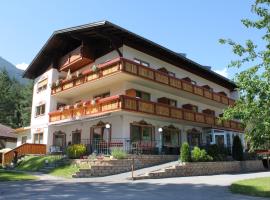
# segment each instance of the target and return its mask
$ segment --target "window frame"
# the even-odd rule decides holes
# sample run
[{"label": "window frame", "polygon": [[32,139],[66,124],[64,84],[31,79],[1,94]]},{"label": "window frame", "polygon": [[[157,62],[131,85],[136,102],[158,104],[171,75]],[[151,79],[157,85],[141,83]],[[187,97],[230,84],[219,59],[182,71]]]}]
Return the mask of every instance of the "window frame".
[{"label": "window frame", "polygon": [[145,67],[150,67],[150,63],[147,62],[143,60],[136,58],[135,58],[132,60],[136,63],[141,65]]},{"label": "window frame", "polygon": [[[46,90],[47,88],[48,83],[48,79],[46,79],[48,78],[44,79],[38,82],[37,85],[37,93],[39,93]],[[46,84],[45,84],[41,86],[38,85],[41,84],[43,81],[44,83],[46,80]]]},{"label": "window frame", "polygon": [[[35,117],[37,117],[44,116],[46,111],[46,103],[42,103],[44,104],[41,104],[35,107]],[[41,109],[44,105],[44,109],[43,110]],[[39,108],[39,113],[38,111]],[[40,112],[43,111],[42,113]]]},{"label": "window frame", "polygon": [[[43,144],[44,139],[44,135],[43,132],[39,132],[41,133],[34,133],[33,136],[33,144]],[[37,136],[38,140],[38,143],[36,143],[35,137]],[[42,143],[40,143],[40,139],[42,138]]]}]

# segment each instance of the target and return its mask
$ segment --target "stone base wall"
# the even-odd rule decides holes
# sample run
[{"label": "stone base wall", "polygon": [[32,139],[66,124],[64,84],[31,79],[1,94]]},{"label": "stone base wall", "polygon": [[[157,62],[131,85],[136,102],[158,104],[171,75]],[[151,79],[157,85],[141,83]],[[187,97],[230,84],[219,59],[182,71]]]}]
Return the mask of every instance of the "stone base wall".
[{"label": "stone base wall", "polygon": [[239,173],[243,172],[260,171],[264,171],[265,169],[263,165],[261,160],[253,160],[251,161],[238,161],[216,162],[205,162],[189,163],[176,165],[165,169],[153,172],[151,172],[146,175],[144,175],[137,177],[137,179],[154,178],[180,177],[190,176],[211,175],[229,173]]},{"label": "stone base wall", "polygon": [[133,155],[135,156],[130,156],[129,155],[127,159],[119,160],[87,160],[89,159],[81,160],[75,160],[74,162],[79,165],[83,166],[73,177],[81,178],[82,177],[98,177],[105,176],[122,173],[126,172],[131,171],[132,166],[133,162],[133,157],[134,159],[134,165],[135,169],[138,169],[151,166],[168,162],[174,161],[178,159],[178,156],[174,155]]}]

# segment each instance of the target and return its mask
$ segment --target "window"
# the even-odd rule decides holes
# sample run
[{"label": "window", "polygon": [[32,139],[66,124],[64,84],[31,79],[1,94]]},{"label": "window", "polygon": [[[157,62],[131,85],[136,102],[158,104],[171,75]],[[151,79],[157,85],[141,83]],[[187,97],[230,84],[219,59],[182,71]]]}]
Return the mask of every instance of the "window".
[{"label": "window", "polygon": [[43,133],[35,133],[34,136],[34,142],[33,140],[34,144],[43,144]]},{"label": "window", "polygon": [[151,65],[149,63],[139,59],[135,58],[134,57],[134,62],[135,62],[146,67],[149,67]]},{"label": "window", "polygon": [[46,79],[43,80],[37,83],[37,93],[38,93],[47,89],[47,84],[48,80]]},{"label": "window", "polygon": [[43,105],[36,106],[36,111],[35,116],[37,117],[45,114],[45,104],[41,104]]},{"label": "window", "polygon": [[145,123],[147,122],[142,121],[138,123],[132,123],[131,126],[131,133],[130,137],[132,142],[145,141],[152,141],[154,138],[154,132],[153,134],[154,127],[152,125]]},{"label": "window", "polygon": [[151,97],[150,94],[142,91],[137,91],[136,89],[136,97],[139,98],[144,99],[142,100],[150,101]]},{"label": "window", "polygon": [[159,97],[158,102],[161,103],[165,104],[175,107],[177,107],[177,101],[175,100],[164,97],[160,98]]},{"label": "window", "polygon": [[105,98],[110,96],[110,92],[106,92],[106,93],[99,94],[94,96],[93,99],[100,99]]},{"label": "window", "polygon": [[79,130],[75,130],[77,131],[73,131],[72,134],[72,144],[80,144],[81,142],[81,131]]},{"label": "window", "polygon": [[163,68],[159,68],[158,71],[160,71],[169,75],[170,76],[171,76],[175,77],[175,73],[168,71],[166,68],[162,67]]},{"label": "window", "polygon": [[107,124],[109,123],[105,123],[101,121],[96,125],[94,125],[91,129],[91,139],[94,141],[99,141],[99,140],[103,141],[107,141],[107,142],[111,140],[111,128],[106,128],[106,124]]},{"label": "window", "polygon": [[170,128],[170,126],[168,127],[164,127],[163,130],[162,134],[163,136],[163,146],[171,147],[175,147],[179,146],[180,142],[179,137],[180,139],[180,130],[172,126]]},{"label": "window", "polygon": [[61,108],[65,107],[67,105],[63,103],[57,103],[57,110],[59,110]]},{"label": "window", "polygon": [[21,141],[22,139],[21,143],[24,144],[27,142],[27,136],[22,136],[22,137]]},{"label": "window", "polygon": [[210,109],[206,109],[202,111],[205,115],[206,114],[210,115],[215,116],[215,111]]},{"label": "window", "polygon": [[197,129],[191,129],[193,130],[189,130],[187,133],[188,141],[189,145],[193,147],[196,146],[200,146],[201,144],[201,133],[196,130]]},{"label": "window", "polygon": [[186,104],[182,105],[183,108],[188,110],[192,110],[194,112],[198,112],[198,106],[197,106],[190,104]]}]

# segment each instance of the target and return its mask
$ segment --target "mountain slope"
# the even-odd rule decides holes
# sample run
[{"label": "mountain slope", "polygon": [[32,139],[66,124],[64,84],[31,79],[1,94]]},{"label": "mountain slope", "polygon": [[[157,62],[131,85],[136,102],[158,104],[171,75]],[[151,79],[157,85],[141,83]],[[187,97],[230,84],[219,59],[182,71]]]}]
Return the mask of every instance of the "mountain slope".
[{"label": "mountain slope", "polygon": [[1,57],[0,58],[0,70],[5,69],[6,69],[6,70],[11,78],[14,78],[20,82],[20,83],[25,84],[29,81],[28,80],[23,78],[22,79],[23,71],[23,70],[18,69],[18,68],[8,61]]}]

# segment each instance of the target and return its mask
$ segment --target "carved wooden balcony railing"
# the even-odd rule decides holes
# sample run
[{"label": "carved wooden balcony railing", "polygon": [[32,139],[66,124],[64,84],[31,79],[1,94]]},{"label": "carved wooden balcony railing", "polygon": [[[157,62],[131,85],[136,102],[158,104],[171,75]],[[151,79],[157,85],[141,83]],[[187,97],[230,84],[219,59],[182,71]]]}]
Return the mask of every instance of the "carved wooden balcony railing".
[{"label": "carved wooden balcony railing", "polygon": [[64,56],[59,59],[58,63],[60,71],[68,71],[70,68],[71,72],[75,71],[80,68],[92,62],[90,50],[85,46],[81,45]]},{"label": "carved wooden balcony railing", "polygon": [[239,131],[243,131],[241,123],[234,121],[230,121],[220,122],[215,116],[175,107],[159,103],[144,100],[124,95],[117,96],[119,95],[105,98],[99,100],[93,105],[88,102],[80,105],[81,106],[69,106],[69,109],[60,110],[49,113],[50,118],[50,122],[55,122],[63,120],[74,120],[96,115],[101,114],[123,110],[128,111],[141,113],[148,114],[155,116],[164,117],[201,124],[205,127],[212,127],[221,128],[229,130]]},{"label": "carved wooden balcony railing", "polygon": [[213,92],[207,89],[197,85],[192,84],[187,81],[171,76],[158,70],[143,66],[130,60],[123,58],[117,58],[108,62],[101,64],[97,66],[98,70],[94,71],[89,69],[87,72],[83,72],[81,76],[73,78],[70,80],[66,80],[62,82],[57,86],[52,87],[52,95],[60,92],[80,85],[103,77],[117,73],[122,72],[126,73],[149,80],[158,83],[187,92],[191,93],[195,95],[227,105],[234,105],[234,100],[227,97],[216,92]]}]

